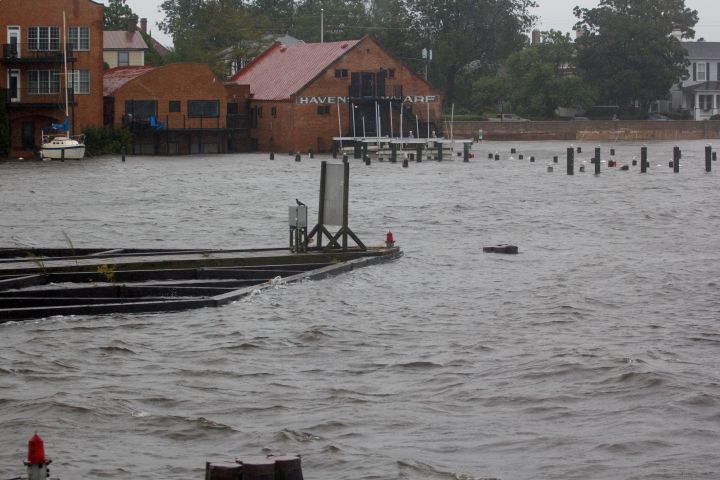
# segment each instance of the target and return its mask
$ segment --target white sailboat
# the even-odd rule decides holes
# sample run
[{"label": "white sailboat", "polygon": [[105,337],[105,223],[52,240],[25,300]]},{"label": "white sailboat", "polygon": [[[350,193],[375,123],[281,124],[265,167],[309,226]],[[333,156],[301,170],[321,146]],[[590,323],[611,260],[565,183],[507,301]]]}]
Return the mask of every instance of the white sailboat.
[{"label": "white sailboat", "polygon": [[[70,132],[69,111],[69,103],[68,92],[69,80],[67,68],[67,42],[66,19],[65,12],[63,12],[63,56],[65,87],[65,121],[61,124],[53,124],[48,133],[43,130],[42,135],[42,145],[40,153],[42,158],[56,159],[60,160],[67,159],[79,159],[83,158],[85,154],[84,135],[72,136]],[[51,133],[56,131],[63,132],[59,134]]]}]

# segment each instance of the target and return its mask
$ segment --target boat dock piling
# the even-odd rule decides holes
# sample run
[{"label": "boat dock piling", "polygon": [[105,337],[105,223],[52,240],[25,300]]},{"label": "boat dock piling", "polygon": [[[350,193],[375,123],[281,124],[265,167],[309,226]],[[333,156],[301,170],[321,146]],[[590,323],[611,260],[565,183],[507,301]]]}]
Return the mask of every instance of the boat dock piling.
[{"label": "boat dock piling", "polygon": [[705,168],[706,172],[711,172],[712,168],[712,160],[711,162],[712,154],[712,147],[708,144],[705,148]]},{"label": "boat dock piling", "polygon": [[567,175],[574,175],[574,150],[572,147],[568,147],[567,150]]},{"label": "boat dock piling", "polygon": [[301,457],[295,454],[278,456],[270,455],[265,457],[261,456],[253,457],[243,457],[234,461],[206,462],[205,480],[303,480]]}]

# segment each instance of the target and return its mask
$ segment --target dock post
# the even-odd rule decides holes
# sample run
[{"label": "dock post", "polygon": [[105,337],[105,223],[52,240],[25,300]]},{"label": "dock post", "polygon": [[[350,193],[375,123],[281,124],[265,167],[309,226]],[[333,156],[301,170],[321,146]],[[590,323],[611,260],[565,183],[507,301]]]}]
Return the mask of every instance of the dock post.
[{"label": "dock post", "polygon": [[437,142],[437,152],[438,150],[437,157],[438,161],[442,161],[443,159],[443,144],[439,142]]},{"label": "dock post", "polygon": [[613,156],[615,155],[615,150],[616,149],[612,148],[610,150],[610,155]]},{"label": "dock post", "polygon": [[274,160],[275,159],[275,155],[274,152],[271,152],[269,158],[270,160]]},{"label": "dock post", "polygon": [[121,149],[121,161],[124,162],[126,161],[126,146],[123,145]]},{"label": "dock post", "polygon": [[242,470],[242,466],[236,462],[222,462],[214,463],[206,462],[205,480],[225,480],[237,478],[240,478]]},{"label": "dock post", "polygon": [[361,146],[356,139],[353,148],[353,153],[354,159],[358,159],[362,158]]},{"label": "dock post", "polygon": [[679,146],[675,146],[673,150],[673,172],[675,173],[679,173],[679,172],[681,153]]},{"label": "dock post", "polygon": [[714,151],[712,154],[712,161],[716,161],[717,159],[717,152]]},{"label": "dock post", "polygon": [[574,175],[574,150],[572,147],[568,147],[567,150],[567,175]]},{"label": "dock post", "polygon": [[530,158],[530,162],[533,163],[535,162],[535,156],[531,156]]},{"label": "dock post", "polygon": [[348,163],[348,157],[347,153],[343,153],[342,159],[343,161],[343,163]]},{"label": "dock post", "polygon": [[594,171],[595,175],[599,175],[601,171],[600,172],[601,156],[601,149],[599,146],[595,148],[595,158],[594,156],[595,169]]},{"label": "dock post", "polygon": [[416,162],[422,162],[422,156],[423,148],[422,144],[417,144],[416,149]]},{"label": "dock post", "polygon": [[391,143],[390,146],[391,151],[390,162],[392,163],[396,163],[397,161],[397,145],[393,143]]},{"label": "dock post", "polygon": [[65,160],[65,148],[61,148],[61,161],[64,162]]},{"label": "dock post", "polygon": [[559,163],[559,155],[558,157],[557,155],[553,157],[553,162],[555,163]]},{"label": "dock post", "polygon": [[406,155],[403,159],[402,165],[404,168],[408,168],[409,165],[407,156]]},{"label": "dock post", "polygon": [[582,153],[582,149],[579,145],[577,148],[577,153],[580,154]]},{"label": "dock post", "polygon": [[310,149],[309,148],[308,153],[309,158],[313,159],[314,157],[313,151],[314,150]]},{"label": "dock post", "polygon": [[464,145],[463,143],[463,162],[469,162],[470,144],[465,143]]},{"label": "dock post", "polygon": [[712,160],[711,162],[712,154],[712,147],[708,144],[705,148],[705,162],[706,172],[711,172],[712,168]]},{"label": "dock post", "polygon": [[516,152],[516,148],[511,148],[511,149],[510,153],[513,154],[517,153]]},{"label": "dock post", "polygon": [[488,154],[488,159],[493,159],[493,154],[491,153]]},{"label": "dock post", "polygon": [[647,146],[643,146],[642,148],[641,146],[641,155],[640,164],[641,170],[640,168],[641,173],[646,173],[647,171],[647,167],[648,163],[647,158]]},{"label": "dock post", "polygon": [[368,144],[364,142],[363,141],[362,148],[362,158],[367,158],[368,156]]},{"label": "dock post", "polygon": [[367,155],[365,155],[364,159],[365,165],[370,166],[371,164],[371,160],[369,156]]},{"label": "dock post", "polygon": [[523,154],[519,154],[518,159],[520,160],[524,160],[524,156]]},{"label": "dock post", "polygon": [[301,160],[301,156],[299,152],[295,154],[295,160],[296,162],[300,162]]},{"label": "dock post", "polygon": [[495,162],[496,161],[499,161],[500,159],[500,155],[496,153],[494,157]]}]

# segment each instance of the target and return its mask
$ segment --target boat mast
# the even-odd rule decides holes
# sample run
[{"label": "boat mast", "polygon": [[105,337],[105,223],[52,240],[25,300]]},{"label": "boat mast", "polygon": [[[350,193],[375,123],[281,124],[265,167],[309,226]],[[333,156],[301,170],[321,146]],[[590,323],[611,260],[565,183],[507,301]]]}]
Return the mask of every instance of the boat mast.
[{"label": "boat mast", "polygon": [[[63,62],[64,66],[65,88],[65,106],[66,120],[70,119],[69,118],[69,105],[68,90],[69,83],[68,79],[67,62],[67,40],[66,17],[66,13],[63,9]],[[68,121],[68,130],[67,135],[69,139],[70,136],[70,126]]]}]

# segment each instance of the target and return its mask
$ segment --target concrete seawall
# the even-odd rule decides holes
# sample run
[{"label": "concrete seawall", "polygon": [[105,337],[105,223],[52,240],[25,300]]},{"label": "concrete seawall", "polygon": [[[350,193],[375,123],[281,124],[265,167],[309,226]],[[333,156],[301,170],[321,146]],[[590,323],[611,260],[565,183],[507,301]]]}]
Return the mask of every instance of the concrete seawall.
[{"label": "concrete seawall", "polygon": [[624,140],[687,140],[720,139],[720,121],[577,121],[499,122],[477,121],[460,121],[454,123],[454,138],[478,138],[479,130],[483,131],[484,140],[530,140],[534,141],[541,140],[611,141]]}]

